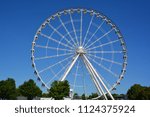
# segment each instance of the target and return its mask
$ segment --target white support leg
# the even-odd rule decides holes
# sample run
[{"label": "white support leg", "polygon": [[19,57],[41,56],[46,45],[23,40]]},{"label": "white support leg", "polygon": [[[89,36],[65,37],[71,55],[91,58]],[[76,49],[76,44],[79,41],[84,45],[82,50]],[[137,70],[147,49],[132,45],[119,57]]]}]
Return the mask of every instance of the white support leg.
[{"label": "white support leg", "polygon": [[104,83],[101,78],[92,65],[85,55],[83,55],[84,58],[87,62],[94,73],[98,78],[103,86],[104,88],[107,92],[112,100],[114,100],[114,99],[110,92]]},{"label": "white support leg", "polygon": [[104,97],[107,101],[107,98],[100,84],[99,83],[99,82],[96,77],[94,73],[88,64],[82,56],[82,58],[83,60],[85,65],[91,76],[91,78],[93,81],[99,93],[104,96]]},{"label": "white support leg", "polygon": [[98,85],[94,78],[95,77],[89,67],[85,62],[84,60],[83,60],[86,67],[91,76],[91,78],[93,81],[99,93],[102,95],[102,94],[101,90],[100,90]]},{"label": "white support leg", "polygon": [[77,54],[69,67],[66,71],[63,76],[60,80],[60,81],[64,81],[66,78],[66,77],[69,73],[77,60],[79,56],[79,54]]}]

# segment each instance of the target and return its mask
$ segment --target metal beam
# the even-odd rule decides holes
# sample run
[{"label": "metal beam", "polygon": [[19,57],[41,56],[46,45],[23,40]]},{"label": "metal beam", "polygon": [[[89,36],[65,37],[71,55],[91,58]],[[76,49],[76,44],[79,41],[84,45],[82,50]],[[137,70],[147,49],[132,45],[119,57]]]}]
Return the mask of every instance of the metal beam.
[{"label": "metal beam", "polygon": [[110,92],[106,86],[97,72],[90,62],[87,57],[83,54],[84,59],[85,59],[91,68],[95,75],[96,75],[103,86],[104,88],[107,92],[112,100],[114,100],[114,99]]},{"label": "metal beam", "polygon": [[71,70],[77,60],[79,56],[79,54],[77,54],[73,60],[71,64],[64,74],[60,81],[64,81]]},{"label": "metal beam", "polygon": [[85,65],[91,76],[91,78],[93,81],[99,93],[104,96],[104,97],[107,101],[107,98],[103,90],[96,77],[94,73],[88,64],[84,59],[82,56],[82,60],[83,59]]}]

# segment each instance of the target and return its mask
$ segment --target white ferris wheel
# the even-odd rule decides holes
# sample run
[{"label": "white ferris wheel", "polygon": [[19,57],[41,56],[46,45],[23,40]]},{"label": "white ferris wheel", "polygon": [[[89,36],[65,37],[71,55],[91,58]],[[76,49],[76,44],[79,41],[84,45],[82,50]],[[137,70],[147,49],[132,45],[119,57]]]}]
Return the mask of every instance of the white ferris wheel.
[{"label": "white ferris wheel", "polygon": [[109,95],[110,99],[114,99],[111,93],[111,91],[115,90],[117,85],[119,85],[121,80],[122,80],[126,71],[127,61],[127,52],[125,43],[122,35],[120,31],[116,25],[107,17],[101,13],[94,10],[82,9],[81,7],[76,9],[71,9],[60,11],[46,19],[36,32],[34,39],[32,43],[32,65],[34,69],[34,72],[38,80],[42,82],[42,86],[46,87],[49,90],[53,81],[57,80],[61,81],[68,80],[70,87],[74,93],[89,95],[92,93],[96,93],[99,95],[95,99],[102,97],[107,100]]}]

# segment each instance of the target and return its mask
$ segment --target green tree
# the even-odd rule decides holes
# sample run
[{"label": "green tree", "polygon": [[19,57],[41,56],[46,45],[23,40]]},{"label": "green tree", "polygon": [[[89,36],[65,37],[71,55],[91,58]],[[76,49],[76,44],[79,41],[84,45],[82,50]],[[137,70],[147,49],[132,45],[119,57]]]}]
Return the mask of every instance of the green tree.
[{"label": "green tree", "polygon": [[114,94],[111,95],[113,96],[115,100],[118,99],[119,95],[119,94],[114,93]]},{"label": "green tree", "polygon": [[139,94],[137,98],[140,100],[150,100],[150,87],[143,87],[143,90],[139,92]]},{"label": "green tree", "polygon": [[54,81],[51,85],[51,87],[49,91],[49,96],[55,99],[56,100],[61,100],[65,97],[69,96],[70,88],[69,84],[67,80],[63,81]]},{"label": "green tree", "polygon": [[28,80],[30,81],[25,81],[24,84],[20,85],[18,88],[18,94],[19,94],[23,96],[27,97],[28,100],[32,100],[34,97],[39,96],[39,97],[42,96],[42,91],[40,89],[32,79]]},{"label": "green tree", "polygon": [[11,78],[8,78],[8,79],[4,81],[5,80],[0,81],[0,99],[15,100],[17,95],[16,92],[16,87],[15,80]]},{"label": "green tree", "polygon": [[[116,94],[116,93],[112,94],[113,97],[114,97],[115,100],[125,100],[126,99],[126,95],[125,94]],[[109,97],[111,97],[109,96]],[[111,98],[110,99],[111,99]]]},{"label": "green tree", "polygon": [[134,100],[138,100],[139,91],[140,93],[143,89],[143,88],[140,84],[136,84],[132,86],[131,87],[127,92],[127,95],[128,99]]},{"label": "green tree", "polygon": [[78,96],[78,94],[76,93],[74,93],[74,96]]},{"label": "green tree", "polygon": [[86,100],[86,98],[85,94],[82,94],[81,98],[83,99],[81,100]]},{"label": "green tree", "polygon": [[120,94],[119,97],[125,100],[127,99],[126,94]]},{"label": "green tree", "polygon": [[49,94],[48,93],[44,93],[43,92],[42,97],[49,97]]},{"label": "green tree", "polygon": [[78,93],[74,93],[73,98],[74,99],[80,99],[80,95],[79,97]]},{"label": "green tree", "polygon": [[98,97],[98,94],[96,93],[91,93],[93,94],[89,95],[88,99],[90,99]]},{"label": "green tree", "polygon": [[131,87],[127,92],[127,95],[128,99],[133,100],[146,100],[150,99],[150,87],[144,87],[138,84],[136,84],[132,86]]}]

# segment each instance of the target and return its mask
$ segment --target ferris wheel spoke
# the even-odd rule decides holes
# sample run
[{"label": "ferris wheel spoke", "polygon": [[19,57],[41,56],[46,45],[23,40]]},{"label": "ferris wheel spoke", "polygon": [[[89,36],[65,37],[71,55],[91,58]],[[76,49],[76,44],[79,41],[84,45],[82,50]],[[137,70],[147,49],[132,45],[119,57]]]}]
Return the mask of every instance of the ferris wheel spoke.
[{"label": "ferris wheel spoke", "polygon": [[[54,29],[58,30],[59,30],[62,25],[61,23],[57,28]],[[68,24],[72,21],[68,21],[64,23],[65,24],[63,25]],[[55,30],[53,30],[53,31],[50,36],[51,37],[55,32]],[[79,22],[81,20],[74,20],[75,22]],[[67,34],[63,35],[66,37],[66,35],[69,35]],[[72,31],[68,32],[71,33],[72,33]],[[71,40],[70,39],[70,41],[71,41]]]},{"label": "ferris wheel spoke", "polygon": [[90,40],[89,38],[87,42],[85,45],[83,45],[85,48],[94,36],[99,30],[101,28],[105,21],[103,19],[103,21],[98,27],[91,37],[90,36]]},{"label": "ferris wheel spoke", "polygon": [[111,54],[119,54],[123,52],[124,51],[88,51],[88,53],[98,53]]},{"label": "ferris wheel spoke", "polygon": [[95,55],[89,54],[88,55],[90,56],[98,59],[103,60],[107,62],[113,63],[114,64],[121,65],[123,64],[112,60],[101,57]]},{"label": "ferris wheel spoke", "polygon": [[57,48],[48,46],[36,45],[35,46],[35,47],[48,49],[56,50],[60,51],[58,50],[63,51],[73,52],[73,50],[70,50],[61,48]]},{"label": "ferris wheel spoke", "polygon": [[90,48],[85,49],[87,50],[90,50],[95,49],[108,45],[121,41],[118,39],[117,40],[111,41],[107,43],[101,44],[101,45]]},{"label": "ferris wheel spoke", "polygon": [[58,16],[59,20],[66,31],[70,38],[74,44],[75,47],[76,45],[76,43],[75,43],[73,38],[69,32],[65,25],[60,17],[59,18]]},{"label": "ferris wheel spoke", "polygon": [[47,59],[59,57],[70,55],[74,53],[69,53],[65,54],[59,54],[50,56],[38,57],[34,59],[37,60]]},{"label": "ferris wheel spoke", "polygon": [[113,72],[109,69],[99,63],[90,57],[88,55],[88,58],[94,62],[96,64],[111,74],[115,77],[118,78],[119,76],[119,75]]},{"label": "ferris wheel spoke", "polygon": [[73,29],[75,36],[75,40],[76,38],[77,45],[79,45],[77,36],[74,24],[74,19],[73,21],[72,16],[70,12],[69,11],[70,17],[70,18]]},{"label": "ferris wheel spoke", "polygon": [[[75,46],[69,41],[68,40],[65,36],[62,35],[64,34],[62,34],[55,28],[49,23],[48,22],[48,26],[54,30],[54,32],[56,32],[60,37],[61,35],[61,38],[65,39],[68,43],[69,44],[72,46]],[[68,33],[69,35],[69,32]]]},{"label": "ferris wheel spoke", "polygon": [[110,30],[97,39],[89,45],[86,47],[85,46],[86,49],[93,45],[94,44],[98,41],[105,37],[106,36],[114,30],[115,29],[112,29]]},{"label": "ferris wheel spoke", "polygon": [[83,14],[81,10],[81,14],[80,23],[80,47],[82,44],[82,26],[83,18]]},{"label": "ferris wheel spoke", "polygon": [[40,35],[50,40],[62,45],[71,49],[73,49],[73,47],[69,46],[68,45],[57,40],[49,36],[42,33],[40,33]]},{"label": "ferris wheel spoke", "polygon": [[[55,74],[46,84],[46,85],[50,84],[56,77],[60,78],[58,76],[62,71],[66,69],[66,67],[72,62],[68,62],[65,66],[63,65],[62,64],[62,69]],[[61,64],[61,63],[60,62],[60,64]]]},{"label": "ferris wheel spoke", "polygon": [[87,37],[88,34],[92,23],[93,22],[94,14],[91,19],[87,30],[86,33],[85,37],[84,37],[82,46],[85,44]]},{"label": "ferris wheel spoke", "polygon": [[48,70],[53,67],[64,62],[65,61],[66,61],[71,58],[73,58],[73,54],[72,56],[70,56],[56,63],[54,63],[54,64],[47,67],[39,71],[39,73],[41,73]]},{"label": "ferris wheel spoke", "polygon": [[52,74],[55,75],[56,74],[51,68],[49,69]]},{"label": "ferris wheel spoke", "polygon": [[109,90],[111,88],[111,84],[102,76],[100,72],[98,72],[98,73],[103,81],[104,81],[108,88]]}]

